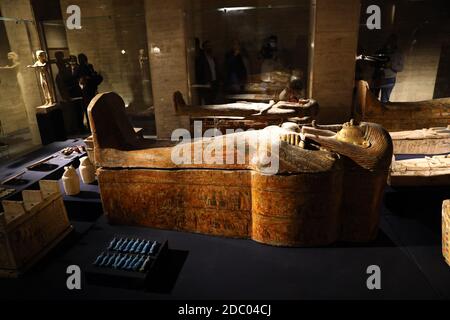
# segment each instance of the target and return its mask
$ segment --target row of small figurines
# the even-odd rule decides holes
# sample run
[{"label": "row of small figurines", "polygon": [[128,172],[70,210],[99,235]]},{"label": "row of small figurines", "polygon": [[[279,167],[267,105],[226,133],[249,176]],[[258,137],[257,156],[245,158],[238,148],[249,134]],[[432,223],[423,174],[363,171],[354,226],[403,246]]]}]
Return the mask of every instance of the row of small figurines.
[{"label": "row of small figurines", "polygon": [[155,253],[155,250],[158,246],[158,242],[156,241],[147,240],[122,238],[114,238],[110,243],[107,250],[111,250],[116,251],[127,253],[132,253],[149,254],[151,255]]},{"label": "row of small figurines", "polygon": [[[62,178],[64,189],[66,194],[70,196],[76,195],[80,193],[80,179],[75,168],[71,165],[66,167]],[[88,157],[81,157],[80,160],[80,164],[79,169],[82,181],[86,184],[90,184],[94,182],[96,178],[95,173],[96,169]]]},{"label": "row of small figurines", "polygon": [[129,271],[142,272],[147,272],[151,264],[151,257],[148,255],[136,255],[132,254],[112,253],[108,253],[102,252],[96,259],[93,264],[99,267],[111,268]]}]

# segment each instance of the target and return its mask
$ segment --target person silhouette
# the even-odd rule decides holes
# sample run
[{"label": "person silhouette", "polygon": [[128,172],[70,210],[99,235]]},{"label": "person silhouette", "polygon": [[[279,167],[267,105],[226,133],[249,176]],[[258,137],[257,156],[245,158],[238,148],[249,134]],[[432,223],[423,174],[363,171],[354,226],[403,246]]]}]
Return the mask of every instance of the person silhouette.
[{"label": "person silhouette", "polygon": [[78,56],[78,63],[79,63],[77,76],[78,76],[79,85],[81,89],[83,100],[83,111],[86,117],[87,123],[89,129],[89,124],[87,110],[90,102],[94,98],[98,91],[98,87],[103,80],[102,76],[97,73],[94,68],[93,65],[88,62],[88,58],[85,54],[81,53]]}]

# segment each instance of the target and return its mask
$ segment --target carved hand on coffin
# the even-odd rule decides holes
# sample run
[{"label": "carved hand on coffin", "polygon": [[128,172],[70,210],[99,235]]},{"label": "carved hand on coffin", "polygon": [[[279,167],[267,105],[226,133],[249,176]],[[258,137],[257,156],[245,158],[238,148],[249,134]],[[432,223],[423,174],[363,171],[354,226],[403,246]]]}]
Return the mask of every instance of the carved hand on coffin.
[{"label": "carved hand on coffin", "polygon": [[274,100],[270,100],[270,101],[267,107],[266,107],[257,114],[258,115],[263,115],[267,114],[270,109],[275,105],[275,101]]},{"label": "carved hand on coffin", "polygon": [[388,168],[392,157],[392,142],[387,132],[381,127],[375,124],[367,123],[356,125],[353,120],[344,124],[337,133],[333,131],[340,128],[337,126],[320,126],[323,128],[328,128],[332,130],[319,129],[317,127],[302,127],[302,136],[305,141],[311,141],[317,144],[321,147],[345,156],[349,158],[362,167],[371,170],[378,168]]},{"label": "carved hand on coffin", "polygon": [[291,145],[303,148],[305,147],[305,143],[303,139],[302,138],[301,134],[294,132],[290,132],[292,133],[288,133],[280,135],[280,140],[285,142]]},{"label": "carved hand on coffin", "polygon": [[304,140],[299,132],[300,132],[300,128],[296,123],[290,122],[284,122],[281,127],[287,132],[280,135],[280,140],[285,142],[291,145],[296,146],[303,148],[305,147],[305,145]]}]

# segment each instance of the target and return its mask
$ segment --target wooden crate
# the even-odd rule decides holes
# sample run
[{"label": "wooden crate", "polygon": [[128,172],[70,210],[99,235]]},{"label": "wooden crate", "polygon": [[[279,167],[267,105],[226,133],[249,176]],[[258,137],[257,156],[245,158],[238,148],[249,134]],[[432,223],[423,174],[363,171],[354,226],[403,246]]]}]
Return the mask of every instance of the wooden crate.
[{"label": "wooden crate", "polygon": [[446,200],[443,202],[442,217],[442,252],[446,262],[450,267],[450,200]]},{"label": "wooden crate", "polygon": [[62,196],[59,188],[58,181],[43,180],[39,182],[40,190],[23,190],[21,201],[6,200],[2,201],[4,212],[0,213],[0,277],[17,277],[31,267],[41,258],[47,254],[49,250],[61,241],[72,229],[68,219]]}]

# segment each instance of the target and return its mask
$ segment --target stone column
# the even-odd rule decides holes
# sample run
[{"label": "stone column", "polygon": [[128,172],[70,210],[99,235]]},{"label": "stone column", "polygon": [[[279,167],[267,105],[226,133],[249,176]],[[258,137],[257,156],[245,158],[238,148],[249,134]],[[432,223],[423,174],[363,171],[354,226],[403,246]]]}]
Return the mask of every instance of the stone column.
[{"label": "stone column", "polygon": [[34,22],[20,22],[17,24],[13,22],[5,22],[7,35],[9,40],[11,51],[16,52],[19,56],[21,62],[20,73],[18,79],[23,101],[26,109],[28,124],[34,145],[41,145],[41,140],[36,117],[36,107],[40,106],[43,104],[41,94],[39,83],[34,69],[25,69],[26,66],[34,63],[33,58],[33,53],[40,48],[40,44],[31,5],[29,0],[0,0],[0,9],[4,17],[24,19]]},{"label": "stone column", "polygon": [[309,95],[317,100],[320,106],[319,121],[323,123],[347,122],[351,115],[355,70],[355,61],[359,30],[360,6],[360,0],[312,0],[311,33],[309,88]]},{"label": "stone column", "polygon": [[185,16],[186,12],[185,1],[181,0],[145,0],[145,9],[151,73],[152,77],[152,88],[154,101],[157,135],[160,139],[170,138],[171,134],[174,129],[181,128],[189,129],[189,118],[176,115],[172,100],[173,93],[179,90],[188,101],[189,99],[187,54],[186,47],[186,31]]}]

